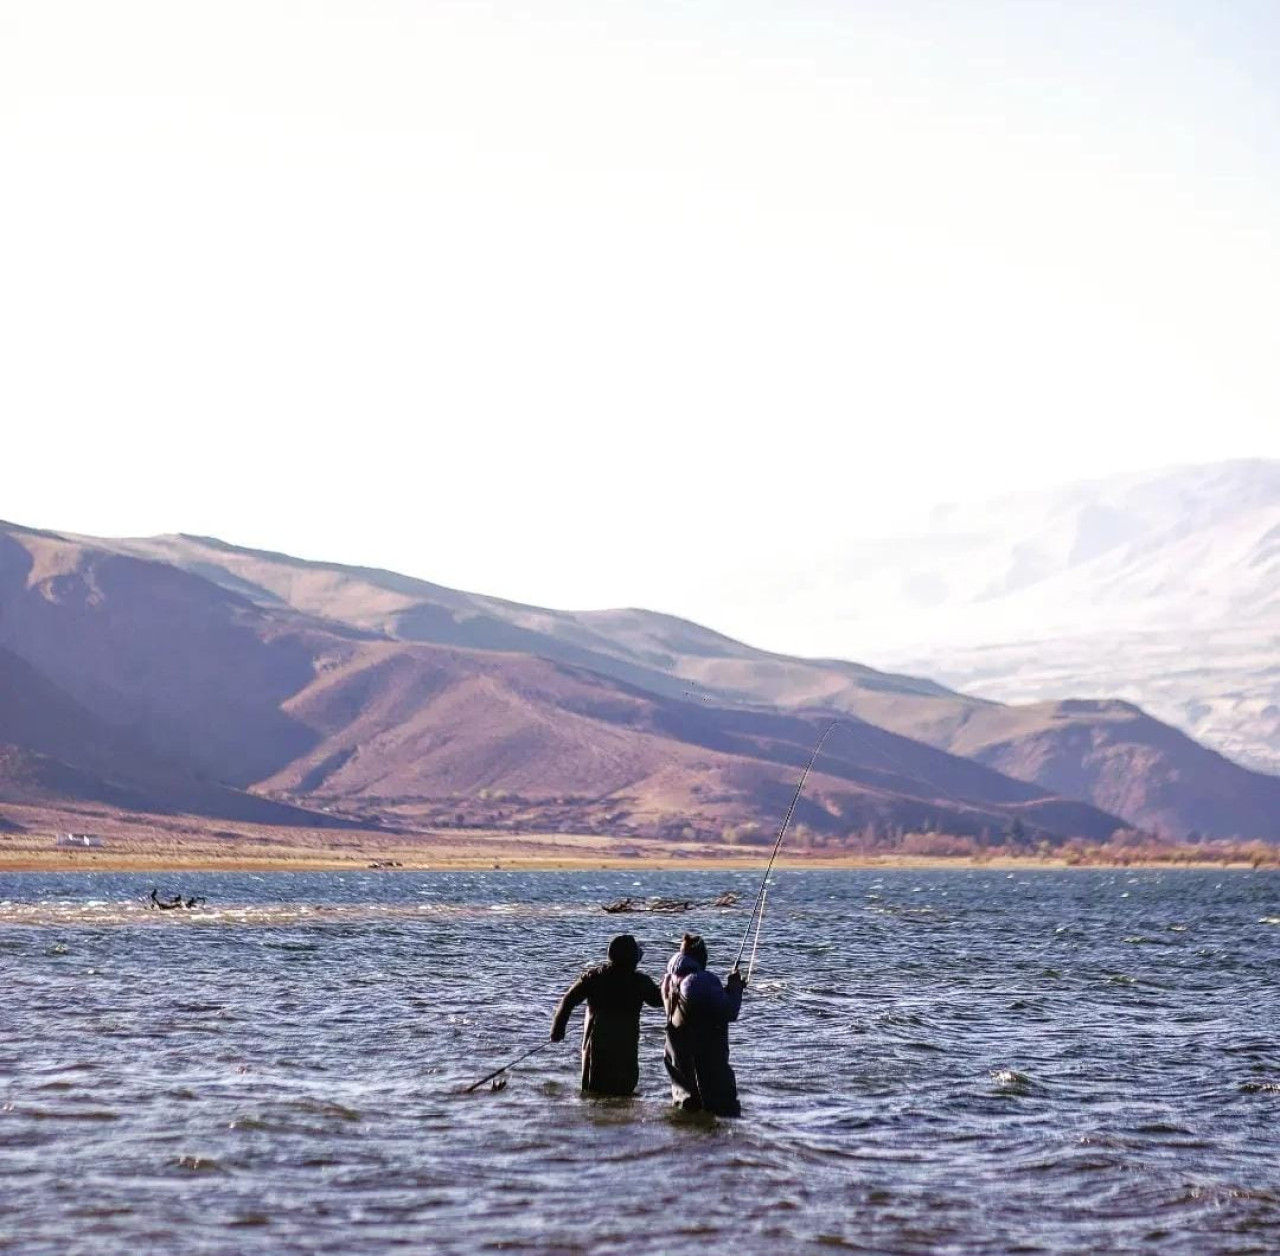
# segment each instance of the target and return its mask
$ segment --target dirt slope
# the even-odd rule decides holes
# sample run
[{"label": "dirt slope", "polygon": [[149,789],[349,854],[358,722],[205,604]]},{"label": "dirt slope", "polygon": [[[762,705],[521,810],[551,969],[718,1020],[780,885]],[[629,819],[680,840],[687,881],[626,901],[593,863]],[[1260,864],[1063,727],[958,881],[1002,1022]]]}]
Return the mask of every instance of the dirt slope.
[{"label": "dirt slope", "polygon": [[798,712],[819,709],[848,714],[934,747],[973,758],[1012,776],[1120,815],[1129,824],[1179,837],[1187,834],[1260,836],[1280,841],[1280,778],[1241,767],[1125,704],[1084,701],[1005,705],[957,693],[925,679],[888,673],[838,660],[793,658],[761,651],[679,618],[636,610],[585,612],[550,611],[466,593],[382,571],[311,562],[233,547],[207,539],[180,536],[109,543],[196,572],[264,608],[292,608],[343,627],[404,642],[426,642],[526,654],[581,667],[657,694],[723,706],[748,705]]},{"label": "dirt slope", "polygon": [[[411,801],[479,821],[501,818],[528,826],[581,823],[651,831],[692,824],[707,833],[740,823],[774,824],[824,717],[666,694],[579,662],[585,647],[571,646],[571,662],[523,652],[391,640],[379,625],[316,614],[314,585],[331,579],[306,569],[298,607],[286,604],[288,564],[266,563],[280,578],[278,594],[241,572],[212,582],[207,556],[180,568],[124,545],[11,528],[0,533],[0,641],[18,694],[9,704],[14,779],[43,796],[59,788],[56,764],[80,774],[61,778],[68,791],[167,807],[212,808],[242,786],[307,804],[392,806]],[[867,729],[824,759],[799,819],[822,831],[847,832],[869,825],[976,833],[1004,829],[1016,818],[1052,834],[1106,836],[1119,819],[882,730]]]}]

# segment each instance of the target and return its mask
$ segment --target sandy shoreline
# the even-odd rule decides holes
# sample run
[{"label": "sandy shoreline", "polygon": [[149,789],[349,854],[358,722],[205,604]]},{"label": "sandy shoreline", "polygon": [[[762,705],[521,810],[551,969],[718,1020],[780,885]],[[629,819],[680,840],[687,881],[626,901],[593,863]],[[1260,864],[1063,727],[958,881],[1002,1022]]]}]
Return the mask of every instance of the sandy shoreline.
[{"label": "sandy shoreline", "polygon": [[[0,850],[0,873],[33,872],[59,873],[122,872],[347,872],[371,870],[381,861],[380,871],[466,871],[470,870],[543,871],[628,870],[650,872],[689,870],[717,870],[760,871],[767,861],[767,853],[738,857],[697,853],[628,857],[553,849],[545,851],[461,848],[393,852],[339,853],[321,849],[252,848],[237,851],[165,850]],[[774,866],[784,870],[823,869],[879,870],[984,869],[995,871],[1032,871],[1038,869],[1206,868],[1252,870],[1248,863],[1146,861],[1142,862],[1077,864],[1054,858],[999,858],[884,856],[807,857],[783,854]]]}]

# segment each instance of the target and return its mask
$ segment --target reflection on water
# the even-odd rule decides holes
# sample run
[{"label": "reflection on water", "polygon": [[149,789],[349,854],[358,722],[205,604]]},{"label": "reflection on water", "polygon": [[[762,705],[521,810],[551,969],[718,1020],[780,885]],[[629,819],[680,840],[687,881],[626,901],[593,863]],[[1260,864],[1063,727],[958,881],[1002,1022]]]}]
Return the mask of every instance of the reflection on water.
[{"label": "reflection on water", "polygon": [[423,1251],[764,1251],[811,1246],[894,1252],[1049,1250],[1263,1251],[1280,1246],[1280,1001],[1274,989],[1280,873],[987,871],[784,872],[771,895],[756,977],[732,1040],[746,1116],[738,1123],[682,1116],[667,1106],[658,1015],[646,1012],[638,1099],[582,1100],[572,1043],[539,1052],[500,1091],[459,1089],[546,1035],[557,995],[619,928],[637,933],[655,973],[685,927],[704,933],[722,970],[746,927],[745,909],[699,909],[686,916],[605,916],[598,905],[623,896],[711,897],[723,888],[754,889],[749,873],[519,873],[185,874],[176,889],[208,896],[209,907],[161,913],[145,907],[150,875],[0,875],[0,1234],[22,1251],[373,1252],[400,1245]]}]

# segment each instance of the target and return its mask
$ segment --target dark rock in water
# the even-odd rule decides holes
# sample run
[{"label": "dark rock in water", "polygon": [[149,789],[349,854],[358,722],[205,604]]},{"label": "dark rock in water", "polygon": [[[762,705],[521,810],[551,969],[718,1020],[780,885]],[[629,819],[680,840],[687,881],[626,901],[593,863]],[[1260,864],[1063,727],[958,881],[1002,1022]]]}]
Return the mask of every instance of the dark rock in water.
[{"label": "dark rock in water", "polygon": [[690,900],[677,900],[658,897],[651,900],[646,909],[651,912],[673,913],[691,910],[696,904]]},{"label": "dark rock in water", "polygon": [[150,908],[164,910],[171,910],[184,908],[189,909],[207,905],[207,900],[204,896],[196,895],[185,897],[179,892],[168,898],[160,898],[157,889],[153,887],[146,901]]},{"label": "dark rock in water", "polygon": [[604,911],[612,914],[645,910],[643,902],[638,903],[633,898],[627,897],[602,906]]},{"label": "dark rock in water", "polygon": [[662,913],[677,913],[691,910],[698,907],[731,907],[737,904],[739,896],[735,891],[728,891],[711,900],[697,901],[657,897],[647,900],[626,897],[601,906],[603,911],[612,914],[639,912]]}]

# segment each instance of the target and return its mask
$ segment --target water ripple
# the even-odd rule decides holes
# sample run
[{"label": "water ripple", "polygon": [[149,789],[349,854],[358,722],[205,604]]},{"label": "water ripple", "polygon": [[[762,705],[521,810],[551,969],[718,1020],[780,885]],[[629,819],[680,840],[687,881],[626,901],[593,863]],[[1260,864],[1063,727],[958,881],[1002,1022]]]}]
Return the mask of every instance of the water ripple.
[{"label": "water ripple", "polygon": [[1186,1253],[1273,1250],[1280,1242],[1280,1004],[1273,977],[1279,876],[1265,872],[966,872],[787,872],[776,877],[754,982],[732,1040],[747,1116],[737,1123],[676,1112],[666,1100],[659,1018],[645,1014],[640,1095],[632,1100],[583,1100],[570,1044],[531,1058],[502,1090],[460,1095],[459,1088],[545,1036],[556,997],[620,926],[636,932],[655,972],[685,927],[703,932],[721,969],[738,945],[746,914],[705,909],[680,917],[605,917],[599,904],[624,896],[702,898],[754,887],[749,873],[501,873],[189,874],[179,888],[209,903],[182,913],[148,910],[149,877],[97,873],[0,875],[0,1166],[14,1189],[0,1193],[0,1234],[21,1233],[24,1251],[381,1252],[395,1246],[437,1251],[619,1252],[824,1250],[976,1253],[1147,1249]]}]

